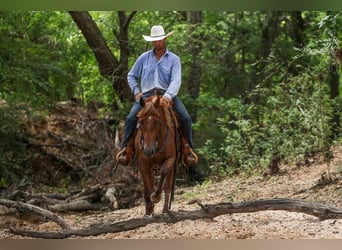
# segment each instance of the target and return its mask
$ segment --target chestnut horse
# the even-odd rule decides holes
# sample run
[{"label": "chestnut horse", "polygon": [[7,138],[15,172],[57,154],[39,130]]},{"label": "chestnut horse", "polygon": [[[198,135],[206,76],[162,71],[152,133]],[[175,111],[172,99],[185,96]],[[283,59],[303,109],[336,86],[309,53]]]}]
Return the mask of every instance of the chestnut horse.
[{"label": "chestnut horse", "polygon": [[[167,108],[160,105],[160,96],[152,96],[144,100],[140,98],[141,110],[137,115],[138,121],[134,144],[137,166],[143,182],[144,188],[145,211],[145,215],[153,215],[154,211],[154,203],[158,203],[161,199],[162,191],[164,191],[164,203],[162,213],[169,213],[173,199],[175,180],[175,174],[180,156],[180,142],[178,134],[178,123],[174,112],[172,108]],[[156,177],[159,177],[158,182]]]}]

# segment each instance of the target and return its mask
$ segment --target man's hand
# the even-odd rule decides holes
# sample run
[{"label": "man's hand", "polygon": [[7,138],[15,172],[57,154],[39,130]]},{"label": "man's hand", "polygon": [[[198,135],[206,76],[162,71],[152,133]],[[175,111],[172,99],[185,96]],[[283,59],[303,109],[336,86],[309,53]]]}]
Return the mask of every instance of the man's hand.
[{"label": "man's hand", "polygon": [[163,96],[160,101],[160,105],[166,108],[167,108],[173,105],[172,100],[171,100],[168,98],[164,96]]},{"label": "man's hand", "polygon": [[141,98],[143,94],[140,92],[139,93],[135,95],[135,100],[137,101],[141,99],[139,98]]}]

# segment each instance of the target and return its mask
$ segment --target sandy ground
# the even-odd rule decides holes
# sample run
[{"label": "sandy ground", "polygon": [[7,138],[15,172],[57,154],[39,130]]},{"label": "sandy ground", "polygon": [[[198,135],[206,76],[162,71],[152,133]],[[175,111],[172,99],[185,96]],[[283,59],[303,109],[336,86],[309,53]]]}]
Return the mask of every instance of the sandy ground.
[{"label": "sandy ground", "polygon": [[[152,224],[133,230],[117,233],[109,233],[87,238],[92,239],[342,239],[342,220],[327,220],[321,221],[313,216],[301,213],[282,211],[262,211],[253,213],[240,213],[219,216],[211,220],[186,220],[172,224],[160,223]],[[260,176],[228,178],[218,183],[208,183],[188,188],[178,189],[172,207],[172,211],[185,210],[198,210],[199,206],[191,201],[198,200],[203,204],[214,204],[225,201],[236,202],[258,199],[282,198],[301,199],[308,201],[313,201],[340,208],[342,204],[342,147],[337,147],[334,151],[334,157],[329,167],[329,171],[334,182],[319,188],[312,189],[328,172],[328,165],[322,162],[316,162],[309,165],[299,167],[295,166],[281,166],[280,174],[273,176]],[[90,214],[60,215],[75,227],[82,227],[94,223],[121,221],[144,216],[144,203],[135,208]],[[22,228],[44,231],[55,231],[59,229],[54,222],[12,221],[2,217],[0,232],[0,239],[15,239],[28,238],[10,234],[6,228],[10,225]],[[158,203],[155,209],[155,213],[160,213],[162,204]]]}]

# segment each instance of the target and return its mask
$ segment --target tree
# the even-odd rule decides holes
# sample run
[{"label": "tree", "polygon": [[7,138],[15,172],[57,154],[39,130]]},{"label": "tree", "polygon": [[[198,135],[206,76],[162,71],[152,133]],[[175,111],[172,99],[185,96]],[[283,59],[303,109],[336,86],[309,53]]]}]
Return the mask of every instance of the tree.
[{"label": "tree", "polygon": [[0,81],[0,98],[5,98],[8,102],[13,101],[14,103],[25,102],[33,106],[48,106],[55,101],[67,99],[74,95],[74,87],[72,84],[77,77],[76,74],[75,64],[73,64],[73,52],[72,45],[67,42],[69,35],[74,32],[73,27],[70,23],[69,16],[59,12],[19,11],[0,12],[0,68],[1,72]]},{"label": "tree", "polygon": [[261,78],[264,78],[264,69],[266,65],[266,59],[270,54],[272,50],[272,46],[274,45],[274,42],[279,33],[279,24],[282,13],[280,12],[267,12],[266,17],[265,24],[262,24],[262,35],[260,45],[261,49],[260,50],[260,55],[259,59],[261,63],[257,69],[260,74],[261,74]]},{"label": "tree", "polygon": [[[201,30],[200,26],[202,22],[202,11],[187,11],[187,20],[189,24],[189,28],[188,45],[188,49],[192,56],[190,67],[189,76],[186,83],[186,90],[190,97],[194,100],[198,98],[200,90],[201,68],[201,62],[200,58],[202,47],[202,42],[200,38],[200,34]],[[193,111],[191,115],[193,122],[196,122],[197,116],[196,110]]]},{"label": "tree", "polygon": [[120,44],[120,59],[117,59],[113,54],[108,46],[99,29],[89,13],[86,11],[70,11],[69,13],[81,31],[94,54],[98,63],[101,75],[112,80],[113,84],[113,87],[121,100],[132,98],[131,92],[127,83],[126,74],[127,74],[129,53],[128,45],[128,30],[129,24],[136,12],[133,12],[126,16],[125,12],[120,11],[119,16],[120,26],[118,31],[113,30],[114,33]]},{"label": "tree", "polygon": [[[339,39],[339,35],[338,30],[341,28],[337,20],[340,18],[340,14],[329,11],[328,10],[327,15],[325,31],[328,35],[328,38],[331,44],[330,58],[328,68],[329,75],[328,79],[328,83],[330,88],[330,96],[332,100],[336,100],[340,95],[340,81],[339,68],[341,61],[342,49],[340,48],[338,43]],[[332,127],[332,139],[337,139],[340,133],[340,114],[339,109],[337,105],[335,105],[334,110],[334,115],[332,119],[333,126]]]}]

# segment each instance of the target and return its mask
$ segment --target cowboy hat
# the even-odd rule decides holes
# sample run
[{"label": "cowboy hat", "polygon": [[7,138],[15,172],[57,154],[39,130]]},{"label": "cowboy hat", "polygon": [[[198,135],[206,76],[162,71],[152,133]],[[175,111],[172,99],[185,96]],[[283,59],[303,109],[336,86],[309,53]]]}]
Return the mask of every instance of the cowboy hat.
[{"label": "cowboy hat", "polygon": [[173,33],[173,31],[165,35],[164,28],[160,25],[156,25],[151,28],[151,35],[149,36],[143,35],[143,38],[147,41],[158,41],[163,39],[167,37]]}]

